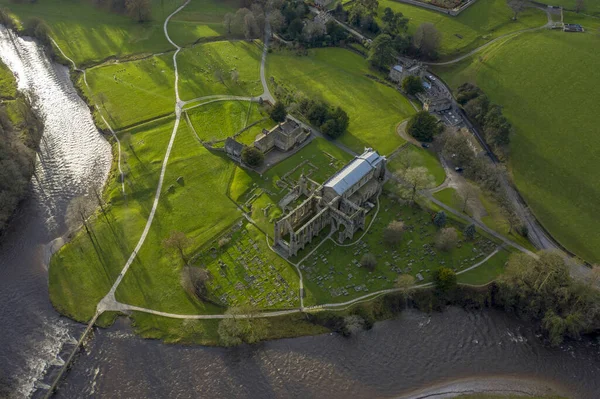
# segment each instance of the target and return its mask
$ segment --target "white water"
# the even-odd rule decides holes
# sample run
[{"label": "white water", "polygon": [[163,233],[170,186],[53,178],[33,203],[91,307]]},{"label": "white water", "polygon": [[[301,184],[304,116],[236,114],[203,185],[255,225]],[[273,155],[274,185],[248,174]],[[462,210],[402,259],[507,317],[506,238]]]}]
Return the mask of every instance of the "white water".
[{"label": "white water", "polygon": [[14,43],[9,38],[7,29],[0,27],[0,58],[13,72],[17,78],[18,90],[28,94],[35,100],[34,105],[44,122],[44,132],[40,147],[40,152],[33,181],[34,192],[45,209],[45,214],[50,229],[58,227],[65,213],[69,201],[76,197],[88,194],[90,186],[102,187],[109,173],[112,158],[110,145],[96,128],[89,110],[74,88],[69,78],[69,70],[65,67],[51,62],[46,56],[41,48],[35,41],[16,37],[13,33]]},{"label": "white water", "polygon": [[112,161],[111,146],[95,127],[89,108],[78,95],[69,78],[69,70],[65,67],[51,62],[35,41],[18,37],[0,26],[0,58],[17,76],[18,90],[28,95],[45,125],[32,184],[32,196],[13,225],[13,231],[4,236],[0,253],[0,326],[0,397],[7,393],[11,397],[29,397],[37,388],[44,389],[45,385],[41,380],[48,368],[63,362],[58,356],[64,344],[72,344],[74,334],[78,334],[76,325],[60,318],[48,302],[46,262],[48,257],[44,255],[50,242],[66,232],[66,213],[74,198],[90,195],[90,188],[100,189],[106,181]]}]

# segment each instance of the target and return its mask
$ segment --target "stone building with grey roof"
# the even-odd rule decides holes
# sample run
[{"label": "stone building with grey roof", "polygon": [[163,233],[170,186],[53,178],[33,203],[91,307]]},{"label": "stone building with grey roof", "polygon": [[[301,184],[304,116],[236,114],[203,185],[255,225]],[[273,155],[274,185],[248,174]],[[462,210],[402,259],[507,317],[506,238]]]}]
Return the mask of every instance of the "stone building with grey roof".
[{"label": "stone building with grey roof", "polygon": [[362,154],[354,159],[321,185],[301,175],[297,186],[289,194],[294,196],[293,201],[306,197],[298,206],[286,213],[275,222],[275,244],[281,251],[289,256],[294,256],[308,244],[325,228],[330,226],[332,234],[337,232],[337,241],[342,244],[347,238],[351,239],[358,230],[364,229],[366,215],[381,192],[385,175],[387,159],[368,147]]},{"label": "stone building with grey roof", "polygon": [[286,152],[293,148],[296,144],[300,144],[306,140],[310,136],[310,132],[303,128],[299,123],[292,119],[288,118],[284,122],[279,124],[270,130],[263,129],[261,133],[257,135],[254,142],[254,146],[264,153],[266,153],[275,148],[281,151]]}]

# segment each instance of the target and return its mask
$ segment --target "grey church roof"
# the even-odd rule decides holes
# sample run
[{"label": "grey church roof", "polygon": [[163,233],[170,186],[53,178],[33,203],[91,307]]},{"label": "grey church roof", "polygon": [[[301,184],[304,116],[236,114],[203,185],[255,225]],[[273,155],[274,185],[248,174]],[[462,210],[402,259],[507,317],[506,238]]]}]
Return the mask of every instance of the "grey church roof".
[{"label": "grey church roof", "polygon": [[381,162],[386,158],[369,148],[365,149],[364,153],[357,157],[324,183],[324,187],[330,187],[340,196],[357,183]]}]

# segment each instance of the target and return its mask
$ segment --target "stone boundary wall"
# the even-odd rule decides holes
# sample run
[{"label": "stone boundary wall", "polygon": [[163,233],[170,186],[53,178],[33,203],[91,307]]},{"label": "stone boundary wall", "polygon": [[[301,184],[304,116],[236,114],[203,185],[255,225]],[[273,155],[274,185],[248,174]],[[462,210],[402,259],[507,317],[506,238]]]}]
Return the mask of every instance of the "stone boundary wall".
[{"label": "stone boundary wall", "polygon": [[453,16],[457,16],[463,11],[470,6],[478,0],[470,0],[464,4],[460,7],[452,10],[444,8],[420,1],[416,0],[394,0],[394,1],[407,4],[429,9],[435,11],[445,14]]}]

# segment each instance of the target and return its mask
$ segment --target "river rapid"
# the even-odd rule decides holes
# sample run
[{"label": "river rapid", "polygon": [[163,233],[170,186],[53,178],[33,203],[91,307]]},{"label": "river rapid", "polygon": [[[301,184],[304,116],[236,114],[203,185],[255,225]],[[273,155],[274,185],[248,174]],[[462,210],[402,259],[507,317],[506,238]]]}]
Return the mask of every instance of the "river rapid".
[{"label": "river rapid", "polygon": [[[221,397],[257,398],[284,397],[370,398],[377,397],[438,397],[445,392],[494,390],[504,392],[546,393],[549,389],[573,398],[600,398],[600,344],[589,340],[555,348],[546,348],[529,325],[498,311],[467,312],[456,307],[442,313],[430,315],[415,311],[404,312],[398,319],[377,323],[374,328],[347,339],[334,334],[266,342],[255,346],[230,349],[168,345],[134,336],[127,320],[119,320],[113,327],[96,331],[60,387],[57,398],[152,398]],[[112,161],[111,147],[94,126],[89,110],[72,86],[67,68],[50,62],[34,41],[10,35],[0,26],[0,58],[16,74],[20,90],[30,93],[46,126],[30,197],[23,205],[0,243],[0,397],[40,397],[84,326],[61,317],[52,307],[47,297],[48,261],[57,239],[68,231],[68,212],[73,200],[104,184]]]}]

